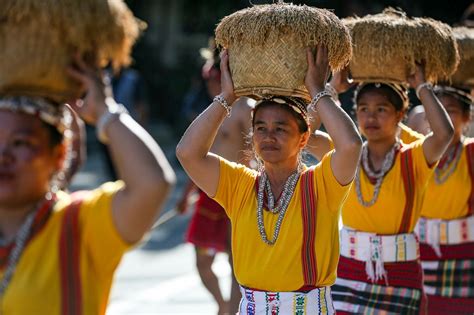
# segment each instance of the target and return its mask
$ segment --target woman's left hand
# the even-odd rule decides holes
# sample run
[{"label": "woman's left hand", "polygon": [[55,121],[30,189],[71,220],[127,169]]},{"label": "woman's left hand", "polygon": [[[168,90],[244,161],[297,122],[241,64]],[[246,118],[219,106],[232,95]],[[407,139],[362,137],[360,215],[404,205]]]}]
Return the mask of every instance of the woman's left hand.
[{"label": "woman's left hand", "polygon": [[316,54],[314,54],[310,48],[307,48],[307,55],[308,69],[305,78],[305,83],[306,87],[312,96],[324,90],[326,82],[330,72],[328,56],[328,50],[326,46],[319,44],[316,49]]},{"label": "woman's left hand", "polygon": [[68,102],[71,106],[79,115],[83,120],[90,124],[95,125],[98,119],[107,109],[106,101],[113,101],[112,91],[110,86],[102,71],[95,67],[88,65],[81,56],[76,55],[73,64],[67,68],[68,74],[75,80],[81,84],[81,88],[85,90],[85,95],[83,99],[78,99]]},{"label": "woman's left hand", "polygon": [[421,84],[426,82],[425,73],[425,69],[424,62],[420,63],[416,63],[415,73],[408,75],[407,80],[407,81],[411,87],[415,89]]}]

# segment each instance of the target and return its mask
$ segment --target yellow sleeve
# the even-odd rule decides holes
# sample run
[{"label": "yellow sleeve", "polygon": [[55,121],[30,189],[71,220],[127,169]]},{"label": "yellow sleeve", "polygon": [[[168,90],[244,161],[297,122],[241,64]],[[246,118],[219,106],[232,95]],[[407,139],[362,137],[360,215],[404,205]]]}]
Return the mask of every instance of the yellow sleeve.
[{"label": "yellow sleeve", "polygon": [[220,158],[220,170],[218,188],[216,194],[213,198],[215,200],[224,208],[228,216],[232,218],[232,210],[240,208],[233,204],[239,200],[243,200],[246,192],[254,187],[257,174],[257,172],[243,165],[229,161],[223,158]]},{"label": "yellow sleeve", "polygon": [[111,270],[115,269],[125,251],[133,245],[124,241],[118,232],[113,221],[111,202],[113,197],[124,185],[121,181],[105,183],[98,188],[87,193],[86,197],[83,199],[80,210],[79,217],[83,245],[87,247],[91,260],[98,270]]},{"label": "yellow sleeve", "polygon": [[426,160],[423,149],[423,145],[424,139],[411,143],[409,150],[412,150],[413,165],[414,175],[416,180],[417,186],[421,187],[425,187],[433,174],[437,164],[429,165]]},{"label": "yellow sleeve", "polygon": [[327,209],[332,212],[339,212],[347,197],[351,187],[352,182],[346,185],[341,185],[334,176],[331,165],[331,160],[334,152],[334,149],[326,154],[318,165],[316,165],[315,172],[315,184],[317,188],[318,194],[317,198],[319,199],[325,209]]}]

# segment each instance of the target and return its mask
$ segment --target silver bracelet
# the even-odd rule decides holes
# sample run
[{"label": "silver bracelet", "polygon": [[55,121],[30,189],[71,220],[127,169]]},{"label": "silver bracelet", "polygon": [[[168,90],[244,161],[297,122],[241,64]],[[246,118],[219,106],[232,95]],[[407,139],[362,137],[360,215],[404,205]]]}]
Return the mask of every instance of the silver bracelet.
[{"label": "silver bracelet", "polygon": [[420,98],[419,92],[420,94],[421,89],[426,88],[431,91],[433,89],[433,85],[432,84],[428,82],[424,82],[417,86],[415,92],[416,92],[416,96],[417,96],[419,100]]},{"label": "silver bracelet", "polygon": [[325,91],[326,90],[331,93],[331,98],[332,96],[333,100],[337,101],[339,99],[338,97],[338,93],[336,89],[331,85],[329,84],[331,83],[326,83],[325,87]]},{"label": "silver bracelet", "polygon": [[216,102],[220,104],[226,110],[227,116],[228,117],[232,116],[231,115],[231,108],[228,104],[228,103],[224,97],[223,94],[218,94],[220,95],[215,96],[213,100],[213,102]]},{"label": "silver bracelet", "polygon": [[332,97],[332,93],[327,90],[323,90],[315,95],[312,99],[308,106],[308,109],[313,109],[311,110],[316,111],[316,107],[318,102],[319,102],[322,97]]},{"label": "silver bracelet", "polygon": [[123,114],[128,114],[127,110],[122,104],[118,104],[114,102],[107,105],[107,110],[101,115],[97,121],[96,126],[96,133],[97,137],[101,143],[106,144],[109,142],[109,138],[106,133],[106,130],[109,124],[120,117]]}]

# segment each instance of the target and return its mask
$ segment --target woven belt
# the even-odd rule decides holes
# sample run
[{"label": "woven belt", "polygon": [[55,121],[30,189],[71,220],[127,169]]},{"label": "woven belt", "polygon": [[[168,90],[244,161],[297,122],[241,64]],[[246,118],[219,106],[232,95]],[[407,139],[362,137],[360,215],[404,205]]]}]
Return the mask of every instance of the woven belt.
[{"label": "woven belt", "polygon": [[[341,249],[340,254],[345,257],[366,262],[366,271],[370,280],[375,281],[386,277],[386,273],[383,264],[389,262],[400,262],[417,260],[419,257],[419,245],[414,233],[390,235],[379,235],[372,233],[361,232],[345,227],[340,232],[341,242]],[[373,264],[375,262],[375,271]]]},{"label": "woven belt", "polygon": [[333,306],[330,287],[326,287],[316,288],[306,293],[300,292],[272,292],[255,290],[240,286],[240,290],[242,295],[242,299],[239,308],[239,314],[243,315],[272,314],[336,314]]},{"label": "woven belt", "polygon": [[474,242],[474,215],[460,219],[448,220],[420,218],[415,228],[417,234],[421,243],[429,244],[434,250],[438,256],[441,256],[440,245],[453,245]]}]

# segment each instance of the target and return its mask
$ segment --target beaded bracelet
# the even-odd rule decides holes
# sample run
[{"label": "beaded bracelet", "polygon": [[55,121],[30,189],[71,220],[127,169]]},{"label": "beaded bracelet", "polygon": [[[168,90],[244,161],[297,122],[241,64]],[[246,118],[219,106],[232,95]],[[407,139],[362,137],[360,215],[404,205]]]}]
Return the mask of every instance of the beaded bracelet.
[{"label": "beaded bracelet", "polygon": [[328,83],[326,83],[325,87],[325,91],[326,90],[331,93],[331,96],[335,101],[338,100],[338,93],[336,89],[331,85]]},{"label": "beaded bracelet", "polygon": [[231,115],[231,108],[228,104],[228,103],[224,97],[223,94],[218,94],[220,95],[215,96],[213,100],[213,102],[216,102],[220,104],[226,110],[227,116],[228,117],[232,116]]},{"label": "beaded bracelet", "polygon": [[128,114],[127,109],[121,104],[112,104],[108,106],[106,111],[101,115],[97,121],[96,126],[96,133],[97,137],[101,143],[106,144],[109,142],[109,138],[106,133],[106,129],[109,124],[116,119],[117,119],[123,114]]},{"label": "beaded bracelet", "polygon": [[417,86],[415,91],[416,93],[416,97],[417,95],[418,99],[420,99],[420,95],[419,94],[422,88],[428,88],[426,89],[431,90],[433,89],[433,85],[432,84],[428,82],[424,82]]},{"label": "beaded bracelet", "polygon": [[332,97],[332,93],[327,90],[323,90],[315,95],[311,101],[308,106],[308,109],[313,109],[311,110],[316,111],[316,107],[321,98],[326,96],[331,97]]}]

